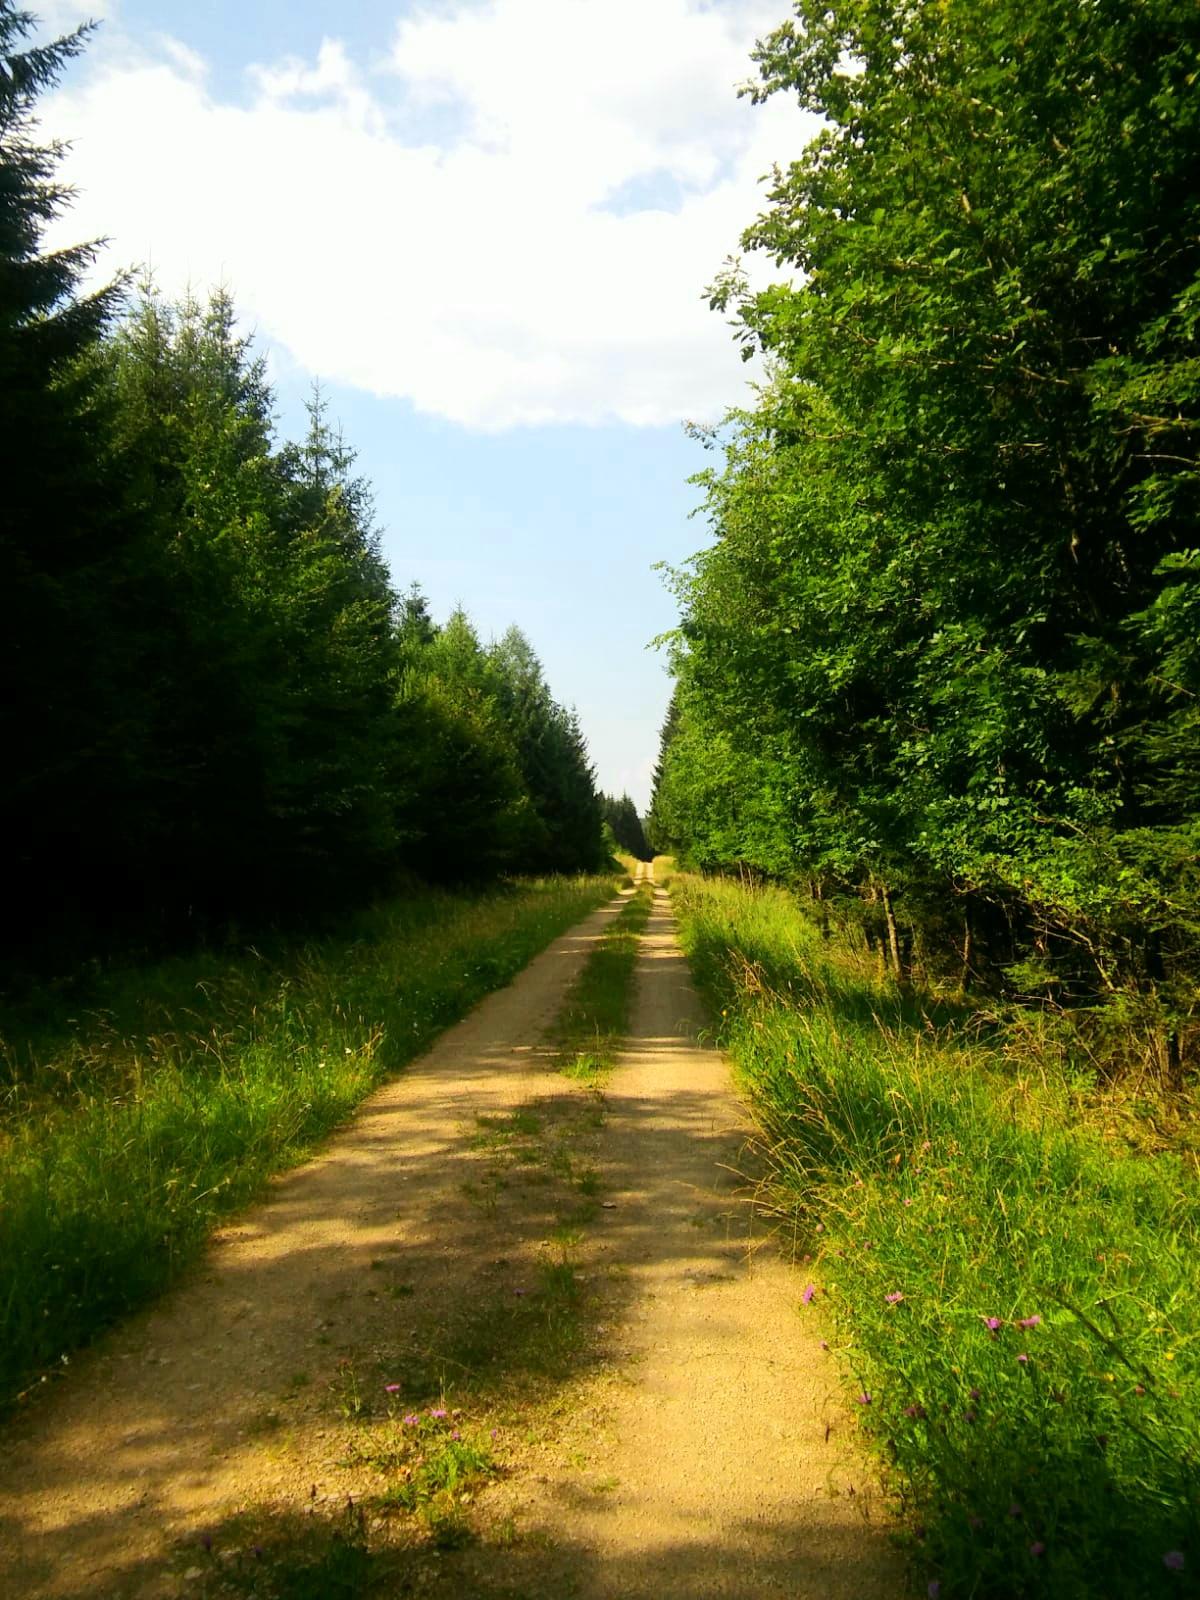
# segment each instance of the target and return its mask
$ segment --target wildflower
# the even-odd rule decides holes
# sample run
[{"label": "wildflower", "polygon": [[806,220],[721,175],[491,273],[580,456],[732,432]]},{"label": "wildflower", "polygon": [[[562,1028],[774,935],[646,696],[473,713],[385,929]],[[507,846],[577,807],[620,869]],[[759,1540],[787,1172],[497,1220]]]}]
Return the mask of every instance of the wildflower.
[{"label": "wildflower", "polygon": [[403,1425],[408,1426],[418,1426],[420,1419],[417,1414],[411,1413],[403,1417]]},{"label": "wildflower", "polygon": [[1024,1364],[1028,1364],[1029,1358],[1027,1353],[1021,1352],[1016,1357],[1017,1362]]},{"label": "wildflower", "polygon": [[432,1418],[439,1420],[445,1419],[448,1414],[445,1408],[429,1409],[428,1415]]},{"label": "wildflower", "polygon": [[1146,1393],[1145,1386],[1139,1383],[1134,1386],[1134,1391],[1135,1395],[1142,1396]]},{"label": "wildflower", "polygon": [[903,1302],[905,1298],[904,1294],[899,1291],[893,1291],[885,1296],[886,1302],[893,1305]]},{"label": "wildflower", "polygon": [[860,1405],[867,1406],[872,1403],[872,1397],[868,1392],[864,1392],[857,1397],[857,1401]]},{"label": "wildflower", "polygon": [[969,1424],[973,1424],[977,1419],[977,1413],[972,1409],[967,1409],[964,1413],[964,1420]]},{"label": "wildflower", "polygon": [[911,1197],[905,1197],[902,1204],[906,1207],[911,1207],[913,1202]]},{"label": "wildflower", "polygon": [[450,1438],[454,1441],[459,1441],[461,1438],[461,1432],[457,1429],[452,1431]]},{"label": "wildflower", "polygon": [[513,1289],[514,1296],[524,1296],[528,1291],[522,1287],[518,1287]]},{"label": "wildflower", "polygon": [[498,1435],[498,1430],[494,1428],[490,1430],[490,1435],[491,1439],[495,1440]]},{"label": "wildflower", "polygon": [[1166,1553],[1163,1557],[1163,1564],[1169,1571],[1182,1571],[1185,1566],[1185,1558],[1182,1552],[1175,1550]]},{"label": "wildflower", "polygon": [[973,1401],[978,1401],[981,1397],[981,1391],[976,1387],[972,1387],[969,1393],[969,1398]]},{"label": "wildflower", "polygon": [[924,1418],[926,1414],[925,1408],[919,1403],[913,1403],[905,1408],[904,1413],[908,1417],[919,1420]]},{"label": "wildflower", "polygon": [[1045,1550],[1045,1543],[1039,1540],[1030,1544],[1029,1548],[1030,1554],[1036,1558],[1041,1556]]},{"label": "wildflower", "polygon": [[826,1340],[822,1339],[820,1342],[820,1349],[827,1351],[829,1347]]},{"label": "wildflower", "polygon": [[1042,1320],[1040,1314],[1035,1314],[1019,1320],[1017,1326],[1023,1329],[1029,1329],[1038,1326]]},{"label": "wildflower", "polygon": [[398,1393],[402,1386],[398,1383],[389,1383],[384,1386],[387,1393]]},{"label": "wildflower", "polygon": [[993,1316],[983,1318],[986,1327],[993,1335],[997,1334],[1003,1325],[1002,1319]]},{"label": "wildflower", "polygon": [[810,1304],[815,1295],[816,1291],[815,1286],[810,1283],[805,1288],[801,1296],[803,1305]]}]

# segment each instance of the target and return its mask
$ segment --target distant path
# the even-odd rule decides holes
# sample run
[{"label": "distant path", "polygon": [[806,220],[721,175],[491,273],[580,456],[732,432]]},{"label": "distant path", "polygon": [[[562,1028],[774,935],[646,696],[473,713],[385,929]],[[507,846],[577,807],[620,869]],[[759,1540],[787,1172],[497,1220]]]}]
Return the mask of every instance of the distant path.
[{"label": "distant path", "polygon": [[[80,1358],[52,1394],[0,1430],[0,1595],[5,1600],[132,1600],[225,1593],[215,1561],[245,1512],[280,1517],[376,1493],[380,1484],[352,1460],[354,1424],[345,1417],[345,1371],[352,1366],[373,1396],[406,1354],[447,1337],[446,1324],[525,1290],[553,1226],[541,1188],[508,1183],[481,1209],[479,1127],[519,1107],[592,1106],[588,1090],[554,1073],[539,1043],[573,978],[621,905],[618,899],[559,940],[370,1101],[319,1158],[272,1184],[268,1199],[221,1233],[198,1272]],[[871,1491],[815,1329],[796,1315],[797,1280],[764,1239],[724,1163],[735,1164],[747,1129],[719,1054],[694,1043],[701,1012],[674,937],[668,899],[659,890],[641,959],[631,1045],[605,1094],[609,1116],[592,1140],[607,1202],[579,1249],[584,1279],[596,1281],[587,1356],[538,1414],[538,1434],[526,1423],[504,1435],[507,1475],[479,1497],[479,1542],[462,1552],[404,1554],[425,1564],[377,1592],[456,1596],[705,1597],[899,1600],[901,1567],[871,1517]],[[392,1525],[380,1520],[371,1535],[386,1544]],[[491,1534],[519,1526],[521,1539]]]}]

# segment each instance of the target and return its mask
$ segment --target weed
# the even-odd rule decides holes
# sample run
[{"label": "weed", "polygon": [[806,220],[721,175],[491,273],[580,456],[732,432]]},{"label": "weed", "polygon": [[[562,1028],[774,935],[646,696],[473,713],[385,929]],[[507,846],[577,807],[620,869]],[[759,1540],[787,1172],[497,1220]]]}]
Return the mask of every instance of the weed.
[{"label": "weed", "polygon": [[943,1598],[1046,1596],[1069,1600],[1113,1593],[1136,1600],[1183,1591],[1180,1573],[1200,1565],[1200,1308],[1194,1292],[1200,1206],[1184,1160],[1162,1149],[1150,1159],[1107,1135],[1108,1112],[994,1043],[974,1041],[958,1015],[885,990],[854,956],[822,943],[789,895],[683,878],[675,886],[685,947],[721,1021],[720,1034],[755,1105],[774,1174],[768,1198],[791,1229],[804,1264],[803,1303],[827,1301],[857,1415],[892,1469]]},{"label": "weed", "polygon": [[633,973],[637,961],[640,937],[651,912],[653,900],[652,885],[639,886],[592,953],[571,990],[551,1033],[559,1068],[565,1075],[586,1083],[597,1083],[612,1067],[629,1019]]},{"label": "weed", "polygon": [[420,1515],[428,1524],[439,1526],[444,1535],[458,1520],[462,1504],[469,1503],[471,1490],[496,1470],[492,1451],[478,1434],[463,1433],[461,1413],[439,1405],[422,1412],[409,1412],[396,1422],[386,1444],[374,1451],[362,1450],[362,1458],[380,1467],[391,1480],[382,1497],[383,1502]]}]

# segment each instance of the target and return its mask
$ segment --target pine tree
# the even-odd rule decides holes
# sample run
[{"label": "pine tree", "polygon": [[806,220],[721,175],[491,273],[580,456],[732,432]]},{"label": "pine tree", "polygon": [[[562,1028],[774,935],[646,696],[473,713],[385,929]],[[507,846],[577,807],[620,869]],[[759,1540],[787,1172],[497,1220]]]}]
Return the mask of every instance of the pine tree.
[{"label": "pine tree", "polygon": [[56,177],[63,147],[37,139],[36,102],[81,51],[91,30],[85,26],[49,45],[30,44],[34,19],[7,0],[0,0],[0,439],[4,453],[5,505],[0,523],[0,744],[8,776],[0,795],[0,827],[8,848],[6,933],[26,943],[41,917],[60,925],[87,907],[106,878],[106,838],[123,830],[128,784],[135,779],[142,716],[141,688],[128,651],[142,602],[133,555],[137,528],[114,513],[106,423],[89,357],[120,301],[120,283],[86,295],[80,283],[101,249],[95,242],[52,251],[43,250],[44,230],[63,213],[71,195]]}]

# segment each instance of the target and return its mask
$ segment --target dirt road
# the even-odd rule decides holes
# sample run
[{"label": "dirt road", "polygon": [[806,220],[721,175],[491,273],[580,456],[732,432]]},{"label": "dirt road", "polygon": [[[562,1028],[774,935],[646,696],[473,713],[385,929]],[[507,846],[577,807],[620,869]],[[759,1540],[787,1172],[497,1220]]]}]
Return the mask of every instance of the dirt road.
[{"label": "dirt road", "polygon": [[[267,1200],[218,1237],[200,1269],[157,1306],[117,1329],[0,1437],[0,1593],[8,1600],[291,1592],[270,1566],[277,1554],[327,1536],[342,1587],[307,1578],[303,1593],[554,1596],[896,1597],[905,1591],[814,1321],[797,1315],[798,1281],[762,1232],[734,1174],[747,1130],[718,1053],[695,1042],[702,1016],[673,934],[667,897],[659,890],[641,956],[630,1046],[602,1094],[560,1076],[542,1042],[568,987],[621,904],[598,911],[453,1029],[402,1077],[375,1095],[319,1158],[274,1184]],[[387,1425],[388,1384],[411,1401],[440,1396],[488,1429],[500,1470],[474,1497],[456,1538],[435,1540],[377,1503],[383,1469],[361,1442]],[[344,1532],[346,1498],[359,1505],[350,1544]]]}]

